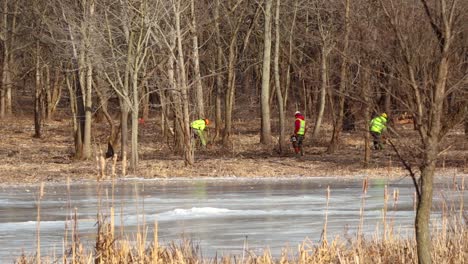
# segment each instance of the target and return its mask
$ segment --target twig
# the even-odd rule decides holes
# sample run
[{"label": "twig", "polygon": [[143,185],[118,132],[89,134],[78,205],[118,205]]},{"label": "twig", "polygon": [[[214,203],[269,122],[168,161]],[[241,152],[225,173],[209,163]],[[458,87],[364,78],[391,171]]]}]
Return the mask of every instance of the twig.
[{"label": "twig", "polygon": [[391,140],[391,139],[388,138],[388,141],[394,150],[400,160],[404,166],[406,170],[408,170],[409,173],[413,181],[413,183],[415,187],[418,199],[418,202],[420,199],[420,195],[421,197],[419,186],[417,182],[416,175],[413,171],[411,166],[401,155],[396,147]]}]

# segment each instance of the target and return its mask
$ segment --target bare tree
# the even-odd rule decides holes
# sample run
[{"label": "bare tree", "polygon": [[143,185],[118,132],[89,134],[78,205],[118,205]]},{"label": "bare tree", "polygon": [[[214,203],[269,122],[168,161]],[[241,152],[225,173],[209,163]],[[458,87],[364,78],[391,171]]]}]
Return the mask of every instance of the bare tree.
[{"label": "bare tree", "polygon": [[62,32],[65,32],[64,36],[70,45],[71,52],[70,56],[72,63],[72,68],[78,76],[71,81],[69,80],[68,85],[74,85],[70,91],[74,92],[77,100],[76,117],[78,121],[74,123],[78,126],[74,133],[80,133],[75,135],[75,157],[81,159],[87,159],[91,158],[91,137],[92,115],[92,82],[93,68],[91,51],[94,46],[93,44],[92,31],[94,20],[95,5],[94,1],[77,2],[76,5],[67,5],[62,2],[56,2],[58,11],[55,14],[61,14],[65,27]]},{"label": "bare tree", "polygon": [[[143,69],[148,57],[149,43],[153,25],[156,14],[157,2],[154,6],[147,1],[129,1],[121,3],[119,11],[117,14],[111,10],[105,10],[107,33],[104,38],[106,38],[108,44],[107,49],[111,50],[112,60],[107,63],[111,65],[105,73],[107,81],[118,95],[120,100],[121,114],[121,153],[123,157],[126,152],[128,114],[131,113],[131,151],[130,162],[133,171],[136,171],[139,163],[138,148],[138,124],[140,105],[140,92],[145,79]],[[124,45],[119,45],[121,40],[124,40]],[[125,30],[118,30],[121,28]]]},{"label": "bare tree", "polygon": [[321,76],[320,78],[321,82],[318,111],[317,117],[315,123],[314,129],[312,133],[312,138],[317,138],[322,124],[322,120],[324,115],[326,102],[326,97],[329,87],[329,83],[328,79],[329,75],[329,65],[328,58],[332,50],[335,43],[332,35],[331,26],[327,21],[330,15],[328,14],[322,14],[323,10],[318,6],[320,2],[317,2],[315,8],[317,25],[318,31],[320,38],[320,72]]},{"label": "bare tree", "polygon": [[281,39],[280,38],[280,12],[281,0],[276,0],[275,19],[275,37],[274,60],[274,75],[275,85],[277,100],[279,116],[280,131],[279,136],[279,147],[280,153],[284,153],[288,148],[286,144],[285,119],[285,112],[284,108],[285,104],[285,98],[281,89],[280,74],[279,66],[280,48]]},{"label": "bare tree", "polygon": [[193,152],[192,139],[190,135],[190,122],[189,109],[188,86],[186,76],[185,63],[184,52],[182,44],[183,40],[183,37],[181,29],[181,15],[183,11],[181,7],[181,1],[179,0],[173,3],[173,10],[175,17],[175,31],[177,39],[177,52],[178,56],[177,60],[179,73],[178,74],[179,82],[182,104],[183,114],[182,112],[183,119],[182,128],[184,136],[184,158],[186,165],[194,165],[194,156]]},{"label": "bare tree", "polygon": [[327,153],[334,153],[339,145],[339,137],[343,127],[345,92],[347,80],[347,60],[349,43],[350,25],[350,0],[345,0],[344,31],[344,37],[342,51],[342,60],[340,70],[340,77],[338,90],[335,95],[336,100],[332,103],[337,107],[336,111],[336,115],[334,119],[333,131],[330,144],[327,149]]},{"label": "bare tree", "polygon": [[19,1],[17,0],[9,1],[11,0],[6,0],[3,2],[2,17],[2,21],[0,33],[0,40],[3,45],[3,57],[2,77],[0,95],[0,119],[12,114],[12,95],[14,63],[14,59],[16,32]]},{"label": "bare tree", "polygon": [[230,32],[229,39],[227,67],[227,80],[225,92],[225,109],[224,132],[222,141],[224,146],[231,146],[232,144],[231,138],[232,130],[232,119],[236,88],[236,66],[238,57],[238,53],[237,42],[239,36],[239,32],[245,15],[238,14],[238,12],[235,12],[238,6],[239,5],[234,5],[234,6],[226,8],[232,12],[232,17],[229,17],[228,23],[230,27]]},{"label": "bare tree", "polygon": [[41,74],[42,75],[41,71],[40,48],[40,44],[38,40],[36,42],[35,71],[35,82],[34,105],[34,127],[35,132],[34,137],[39,138],[42,136],[42,113],[41,109],[42,93]]},{"label": "bare tree", "polygon": [[[389,1],[380,1],[381,6],[393,31],[396,42],[401,50],[401,61],[405,70],[403,83],[407,83],[409,90],[409,96],[403,99],[406,105],[411,109],[422,144],[421,153],[420,175],[419,179],[414,181],[417,193],[418,203],[415,222],[418,258],[419,263],[431,263],[431,240],[429,224],[432,204],[434,177],[438,156],[441,149],[441,142],[451,127],[465,119],[467,99],[461,100],[456,109],[445,107],[447,102],[446,98],[457,86],[451,86],[448,82],[450,76],[449,72],[454,63],[453,52],[455,48],[453,44],[460,26],[465,23],[456,19],[463,18],[462,11],[462,4],[458,1],[442,0],[436,5],[431,6],[427,0],[420,0],[421,7],[411,3],[391,0]],[[416,43],[422,40],[417,37],[423,37],[425,48],[431,47],[431,52],[438,51],[429,58],[433,61],[429,65],[423,60],[418,59],[424,49],[416,51],[419,47]],[[420,17],[421,25],[411,23],[409,28],[405,23],[405,17]],[[432,28],[432,34],[419,35],[413,33],[413,30],[421,31],[428,28]],[[423,68],[430,73],[431,82],[424,82],[425,76],[421,76]],[[446,112],[449,108],[452,111],[450,115]],[[410,170],[411,175],[415,177],[414,173]],[[412,13],[402,12],[402,10]]]},{"label": "bare tree", "polygon": [[265,0],[264,17],[264,40],[263,53],[262,76],[261,103],[261,118],[262,122],[261,129],[260,142],[264,144],[271,144],[271,133],[270,106],[269,102],[270,92],[270,78],[271,56],[271,18],[272,0]]},{"label": "bare tree", "polygon": [[223,76],[222,72],[223,66],[223,48],[221,39],[220,24],[220,0],[216,0],[214,7],[215,30],[216,38],[216,61],[215,63],[218,73],[216,76],[216,88],[215,111],[215,134],[214,139],[219,138],[222,125],[222,110],[221,105],[222,101],[223,81]]},{"label": "bare tree", "polygon": [[192,23],[191,27],[192,31],[193,51],[193,63],[195,79],[195,88],[196,100],[197,112],[198,118],[205,118],[204,99],[203,89],[200,70],[199,51],[197,23],[195,9],[195,0],[190,0]]}]

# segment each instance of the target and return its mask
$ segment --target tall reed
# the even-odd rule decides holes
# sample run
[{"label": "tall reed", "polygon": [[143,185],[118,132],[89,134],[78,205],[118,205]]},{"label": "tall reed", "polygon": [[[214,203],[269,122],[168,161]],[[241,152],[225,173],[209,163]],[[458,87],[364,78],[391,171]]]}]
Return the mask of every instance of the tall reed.
[{"label": "tall reed", "polygon": [[[171,242],[165,245],[160,245],[158,234],[159,229],[157,221],[153,222],[152,230],[146,223],[145,219],[138,220],[138,230],[134,237],[130,237],[124,234],[123,227],[119,235],[115,235],[115,215],[114,200],[107,204],[108,209],[100,207],[97,219],[96,240],[92,249],[81,244],[77,218],[78,212],[75,207],[72,213],[71,244],[67,241],[68,228],[67,224],[63,245],[64,249],[60,257],[53,256],[48,258],[40,255],[40,202],[45,191],[42,184],[38,198],[37,253],[32,257],[22,256],[15,262],[23,264],[49,263],[98,264],[116,263],[161,264],[171,263],[176,264],[201,264],[208,263],[239,264],[276,263],[280,264],[331,263],[355,264],[362,263],[417,263],[416,243],[412,235],[394,231],[392,215],[388,213],[388,204],[390,196],[386,185],[384,191],[384,204],[382,218],[383,232],[381,237],[376,230],[376,235],[368,237],[363,235],[365,201],[369,184],[367,178],[363,182],[359,223],[357,236],[352,239],[345,239],[338,236],[331,240],[327,240],[328,207],[331,195],[329,186],[326,193],[326,204],[323,231],[320,242],[315,243],[307,239],[299,245],[296,250],[284,248],[278,258],[274,257],[265,245],[265,249],[261,255],[256,254],[248,249],[247,236],[244,243],[244,249],[242,256],[230,255],[203,257],[200,247],[189,240],[184,240],[179,243]],[[465,263],[468,240],[467,220],[463,202],[464,192],[464,177],[461,182],[453,185],[459,200],[459,207],[447,206],[443,211],[440,228],[435,224],[432,233],[432,258],[434,263]],[[393,210],[397,209],[399,190],[393,190]],[[137,211],[137,218],[140,213],[138,189],[135,184]],[[97,191],[101,196],[101,181],[97,180]],[[68,208],[72,210],[69,202]],[[112,183],[112,193],[114,188]],[[153,236],[148,235],[152,232]]]}]

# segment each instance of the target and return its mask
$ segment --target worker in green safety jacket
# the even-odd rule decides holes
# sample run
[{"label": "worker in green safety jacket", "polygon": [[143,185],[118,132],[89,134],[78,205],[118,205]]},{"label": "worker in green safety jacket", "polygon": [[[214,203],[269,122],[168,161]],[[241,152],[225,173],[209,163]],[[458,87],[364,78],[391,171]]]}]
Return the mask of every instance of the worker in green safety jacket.
[{"label": "worker in green safety jacket", "polygon": [[209,119],[200,119],[193,121],[190,125],[190,126],[195,134],[200,140],[203,147],[205,147],[207,142],[206,143],[206,139],[204,131],[205,129],[210,123]]},{"label": "worker in green safety jacket", "polygon": [[369,125],[370,132],[373,138],[373,149],[377,150],[381,150],[383,149],[382,138],[382,132],[386,130],[387,117],[387,113],[382,113],[382,114],[374,118],[370,121],[370,127]]}]

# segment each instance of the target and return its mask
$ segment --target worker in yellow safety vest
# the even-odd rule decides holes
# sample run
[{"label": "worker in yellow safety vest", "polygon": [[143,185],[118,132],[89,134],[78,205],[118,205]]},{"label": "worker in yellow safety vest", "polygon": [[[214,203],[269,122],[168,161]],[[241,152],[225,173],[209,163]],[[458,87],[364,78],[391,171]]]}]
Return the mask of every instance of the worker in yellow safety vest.
[{"label": "worker in yellow safety vest", "polygon": [[193,121],[190,125],[190,126],[195,134],[200,140],[203,146],[206,146],[206,139],[204,131],[205,129],[210,123],[209,119],[200,119]]},{"label": "worker in yellow safety vest", "polygon": [[294,133],[291,138],[292,143],[296,154],[301,154],[301,156],[303,156],[303,152],[302,147],[304,137],[306,130],[306,125],[304,116],[298,111],[296,111],[295,114],[295,128]]},{"label": "worker in yellow safety vest", "polygon": [[382,138],[382,134],[386,129],[387,117],[387,113],[383,113],[378,116],[372,119],[370,122],[369,126],[370,132],[373,138],[373,149],[377,150],[381,150],[383,149]]}]

